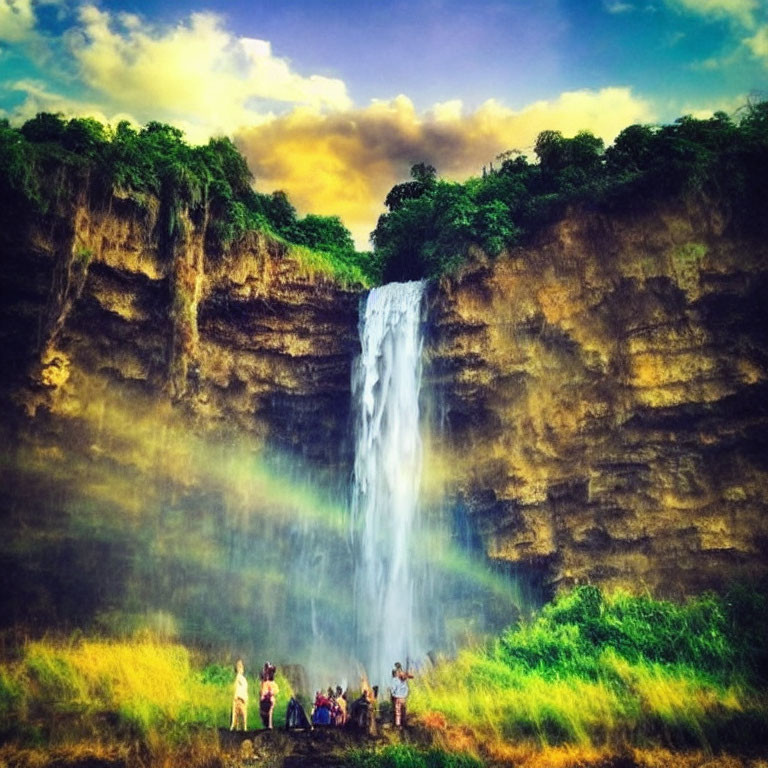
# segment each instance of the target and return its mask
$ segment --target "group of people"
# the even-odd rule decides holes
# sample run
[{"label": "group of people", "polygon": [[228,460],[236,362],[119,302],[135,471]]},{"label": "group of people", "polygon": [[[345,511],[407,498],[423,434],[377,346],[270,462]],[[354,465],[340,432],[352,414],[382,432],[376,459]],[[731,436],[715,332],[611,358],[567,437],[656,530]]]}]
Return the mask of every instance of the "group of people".
[{"label": "group of people", "polygon": [[[351,703],[349,721],[359,729],[365,731],[371,735],[376,735],[376,720],[378,693],[378,686],[371,687],[364,678],[361,682],[361,696]],[[406,701],[409,694],[408,680],[413,678],[413,674],[396,661],[392,670],[391,681],[389,688],[393,724],[397,729],[406,725]]]},{"label": "group of people", "polygon": [[[286,727],[335,726],[339,727],[351,724],[371,734],[376,732],[376,707],[378,696],[378,686],[371,687],[364,677],[361,681],[361,695],[349,704],[347,691],[343,691],[341,686],[329,687],[326,693],[316,691],[311,717],[311,724],[298,701],[293,697],[289,703],[286,718]],[[406,703],[409,693],[408,680],[414,676],[397,661],[392,670],[392,679],[389,690],[392,709],[393,725],[398,728],[405,726]],[[264,728],[272,729],[275,703],[279,690],[275,680],[276,667],[266,661],[260,675],[259,710]],[[238,659],[235,665],[235,678],[230,731],[242,724],[242,730],[247,730],[248,685],[242,659]]]},{"label": "group of people", "polygon": [[341,686],[336,686],[335,692],[332,687],[328,687],[326,695],[321,691],[316,691],[314,703],[311,718],[312,725],[320,725],[343,726],[347,724],[347,694],[343,692]]},{"label": "group of people", "polygon": [[[276,667],[267,661],[264,665],[260,674],[259,711],[263,726],[268,729],[273,729],[273,715],[276,699],[279,689],[275,681]],[[234,730],[241,723],[243,731],[247,729],[248,683],[244,671],[244,664],[242,659],[237,659],[235,666],[236,678],[235,678],[231,721],[230,730]]]}]

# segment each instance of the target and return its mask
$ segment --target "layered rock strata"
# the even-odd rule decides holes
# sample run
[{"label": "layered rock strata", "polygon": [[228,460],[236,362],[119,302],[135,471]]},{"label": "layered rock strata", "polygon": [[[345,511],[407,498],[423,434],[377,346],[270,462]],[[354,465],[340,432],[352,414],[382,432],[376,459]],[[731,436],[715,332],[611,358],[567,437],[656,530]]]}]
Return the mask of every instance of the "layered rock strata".
[{"label": "layered rock strata", "polygon": [[222,252],[206,238],[207,217],[193,218],[181,210],[179,234],[170,241],[159,220],[157,200],[94,199],[86,189],[68,189],[67,203],[35,220],[17,221],[0,233],[4,269],[0,289],[0,487],[0,625],[32,634],[70,628],[123,633],[142,628],[202,645],[231,643],[254,654],[267,654],[272,631],[289,632],[296,654],[324,627],[313,611],[331,597],[313,571],[315,551],[338,563],[347,539],[339,534],[337,495],[350,476],[353,444],[349,434],[351,363],[359,348],[357,330],[359,287],[346,287],[299,262],[282,242],[253,232]]},{"label": "layered rock strata", "polygon": [[723,586],[731,580],[755,578],[768,570],[768,248],[764,240],[735,233],[715,206],[691,200],[632,214],[611,215],[575,210],[526,249],[518,249],[489,264],[480,257],[458,277],[444,280],[431,294],[431,328],[425,375],[432,392],[436,435],[430,449],[431,482],[468,511],[490,557],[538,571],[545,582],[558,586],[590,582],[670,594]]},{"label": "layered rock strata", "polygon": [[[492,559],[515,566],[554,587],[590,582],[677,594],[760,576],[768,567],[768,504],[768,247],[763,239],[738,233],[718,207],[698,199],[620,215],[575,210],[531,244],[490,262],[479,255],[462,273],[429,287],[424,391],[433,429],[426,437],[425,486],[468,519],[475,538]],[[254,233],[222,253],[208,246],[205,221],[185,219],[181,234],[169,249],[158,233],[158,205],[116,198],[95,206],[83,191],[71,190],[71,202],[59,211],[0,233],[4,265],[1,302],[0,357],[5,439],[8,445],[33,444],[37,469],[69,447],[76,435],[83,459],[117,467],[126,460],[149,472],[123,445],[123,436],[102,434],[101,404],[117,402],[127,414],[125,432],[142,415],[160,431],[168,414],[192,432],[304,459],[344,483],[351,469],[350,370],[356,352],[359,293],[303,268],[280,243]],[[5,498],[15,522],[29,513],[11,491]],[[222,500],[235,492],[225,485]]]},{"label": "layered rock strata", "polygon": [[72,205],[24,226],[22,231],[5,234],[3,243],[2,336],[3,392],[20,410],[22,432],[43,412],[75,419],[100,393],[115,398],[136,394],[171,403],[196,431],[249,436],[254,444],[290,452],[329,466],[348,467],[351,441],[347,441],[351,360],[358,351],[357,326],[359,288],[347,288],[302,266],[280,242],[253,232],[222,253],[206,244],[206,224],[183,215],[182,233],[168,249],[157,231],[157,202],[141,205],[115,197],[106,205],[93,206],[84,194],[75,196]]}]

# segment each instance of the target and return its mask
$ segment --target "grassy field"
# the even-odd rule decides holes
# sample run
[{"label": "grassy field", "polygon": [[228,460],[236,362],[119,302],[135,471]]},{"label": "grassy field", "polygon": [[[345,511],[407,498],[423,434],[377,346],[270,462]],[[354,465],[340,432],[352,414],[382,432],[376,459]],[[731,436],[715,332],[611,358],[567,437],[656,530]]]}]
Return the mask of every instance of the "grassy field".
[{"label": "grassy field", "polygon": [[[760,756],[768,753],[768,609],[765,590],[735,590],[723,597],[704,595],[681,604],[622,594],[604,596],[597,588],[581,587],[547,605],[533,621],[516,625],[482,647],[468,648],[415,677],[408,706],[413,727],[404,736],[389,730],[368,747],[357,738],[339,733],[321,749],[353,768],[477,768],[485,763],[515,765],[519,768],[622,767],[768,766]],[[90,760],[106,766],[220,766],[222,759],[215,728],[228,726],[234,673],[230,664],[209,664],[202,656],[178,644],[139,634],[128,640],[83,638],[31,641],[5,650],[0,676],[0,765],[36,766],[78,764]],[[275,740],[261,745],[263,759],[276,766],[294,746],[289,736],[275,733]],[[280,694],[275,714],[276,727],[283,723],[286,704],[292,693],[288,680],[279,675]],[[249,715],[250,727],[260,727],[253,693]],[[252,669],[247,670],[252,693],[256,685]]]},{"label": "grassy field", "polygon": [[371,288],[371,279],[363,272],[359,266],[350,260],[328,251],[323,251],[296,244],[286,243],[288,247],[288,255],[299,263],[308,275],[315,276],[321,275],[327,279],[347,287],[354,287]]},{"label": "grassy field", "polygon": [[[0,737],[25,745],[63,746],[90,740],[117,741],[140,739],[150,742],[167,741],[175,745],[187,741],[194,731],[229,726],[234,675],[231,665],[203,664],[184,646],[140,638],[117,641],[76,638],[71,641],[33,641],[20,648],[17,658],[4,663],[0,669]],[[275,712],[275,723],[284,722],[286,704],[292,693],[290,685],[278,672],[277,680],[280,690]],[[260,728],[253,669],[247,670],[250,686],[249,728]]]},{"label": "grassy field", "polygon": [[714,749],[768,744],[768,691],[766,687],[768,621],[764,594],[740,589],[725,597],[701,596],[682,605],[622,594],[606,597],[594,587],[582,587],[548,605],[533,622],[512,628],[486,647],[462,650],[457,658],[439,664],[414,683],[409,708],[450,746],[493,745],[517,744],[572,745],[580,748],[660,745],[665,747]]}]

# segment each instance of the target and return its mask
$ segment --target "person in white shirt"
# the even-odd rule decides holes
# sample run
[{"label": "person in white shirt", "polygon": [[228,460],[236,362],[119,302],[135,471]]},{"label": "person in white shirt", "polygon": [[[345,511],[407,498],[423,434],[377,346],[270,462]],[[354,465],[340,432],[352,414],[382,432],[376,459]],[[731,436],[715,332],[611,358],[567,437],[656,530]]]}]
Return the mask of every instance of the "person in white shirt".
[{"label": "person in white shirt", "polygon": [[230,730],[234,730],[236,728],[238,721],[242,721],[242,729],[247,730],[248,683],[244,673],[244,665],[242,659],[238,659],[235,666],[236,676],[234,688],[232,711],[232,716]]},{"label": "person in white shirt", "polygon": [[413,679],[413,675],[402,669],[402,665],[398,661],[393,672],[393,676],[391,688],[391,692],[393,707],[394,723],[395,727],[404,727],[406,718],[406,700],[409,694],[408,679]]}]

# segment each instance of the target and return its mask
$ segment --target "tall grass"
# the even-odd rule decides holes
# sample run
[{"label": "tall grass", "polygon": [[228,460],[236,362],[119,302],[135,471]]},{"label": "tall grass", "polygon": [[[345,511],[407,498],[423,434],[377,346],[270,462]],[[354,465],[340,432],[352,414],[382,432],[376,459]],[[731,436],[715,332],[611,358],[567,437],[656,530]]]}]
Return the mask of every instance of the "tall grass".
[{"label": "tall grass", "polygon": [[[0,735],[25,743],[65,744],[90,739],[138,737],[152,741],[160,738],[179,743],[200,727],[225,727],[229,725],[234,673],[229,665],[210,665],[200,669],[189,650],[183,646],[146,639],[115,641],[81,639],[71,643],[46,641],[29,642],[22,650],[19,658],[0,666]],[[258,716],[258,684],[248,671],[251,688],[249,728],[261,727]],[[274,720],[279,723],[292,692],[288,681],[278,675],[280,691]]]},{"label": "tall grass", "polygon": [[473,729],[479,739],[530,741],[545,745],[559,744],[594,745],[663,743],[674,746],[702,745],[708,748],[742,741],[750,743],[768,741],[765,724],[768,708],[763,664],[768,617],[764,596],[743,592],[723,598],[704,596],[680,605],[621,593],[607,598],[595,587],[582,587],[548,605],[534,622],[509,629],[487,647],[463,650],[454,660],[441,662],[414,685],[410,705],[426,722],[462,724]]},{"label": "tall grass", "polygon": [[[485,646],[465,649],[454,659],[442,661],[413,681],[409,709],[448,753],[405,745],[351,754],[354,768],[474,768],[474,759],[455,754],[474,752],[490,759],[501,758],[513,747],[523,749],[558,748],[566,756],[604,750],[694,747],[701,750],[768,744],[768,688],[766,658],[768,619],[765,591],[740,590],[723,597],[705,595],[681,604],[619,594],[607,597],[593,587],[582,587],[546,606],[535,620],[509,629]],[[80,637],[69,641],[34,641],[14,650],[15,656],[0,665],[0,738],[22,746],[64,747],[80,744],[121,744],[142,742],[155,754],[205,738],[204,730],[229,724],[234,673],[230,665],[208,664],[180,645],[139,635],[129,640],[99,640]],[[282,676],[274,723],[283,723],[286,704],[293,691]],[[255,669],[246,670],[252,687],[249,726],[259,728]]]},{"label": "tall grass", "polygon": [[310,276],[322,276],[331,281],[337,282],[346,287],[370,287],[372,282],[369,276],[364,273],[360,266],[352,261],[347,257],[327,251],[314,250],[306,246],[286,242],[289,256],[297,261]]}]

